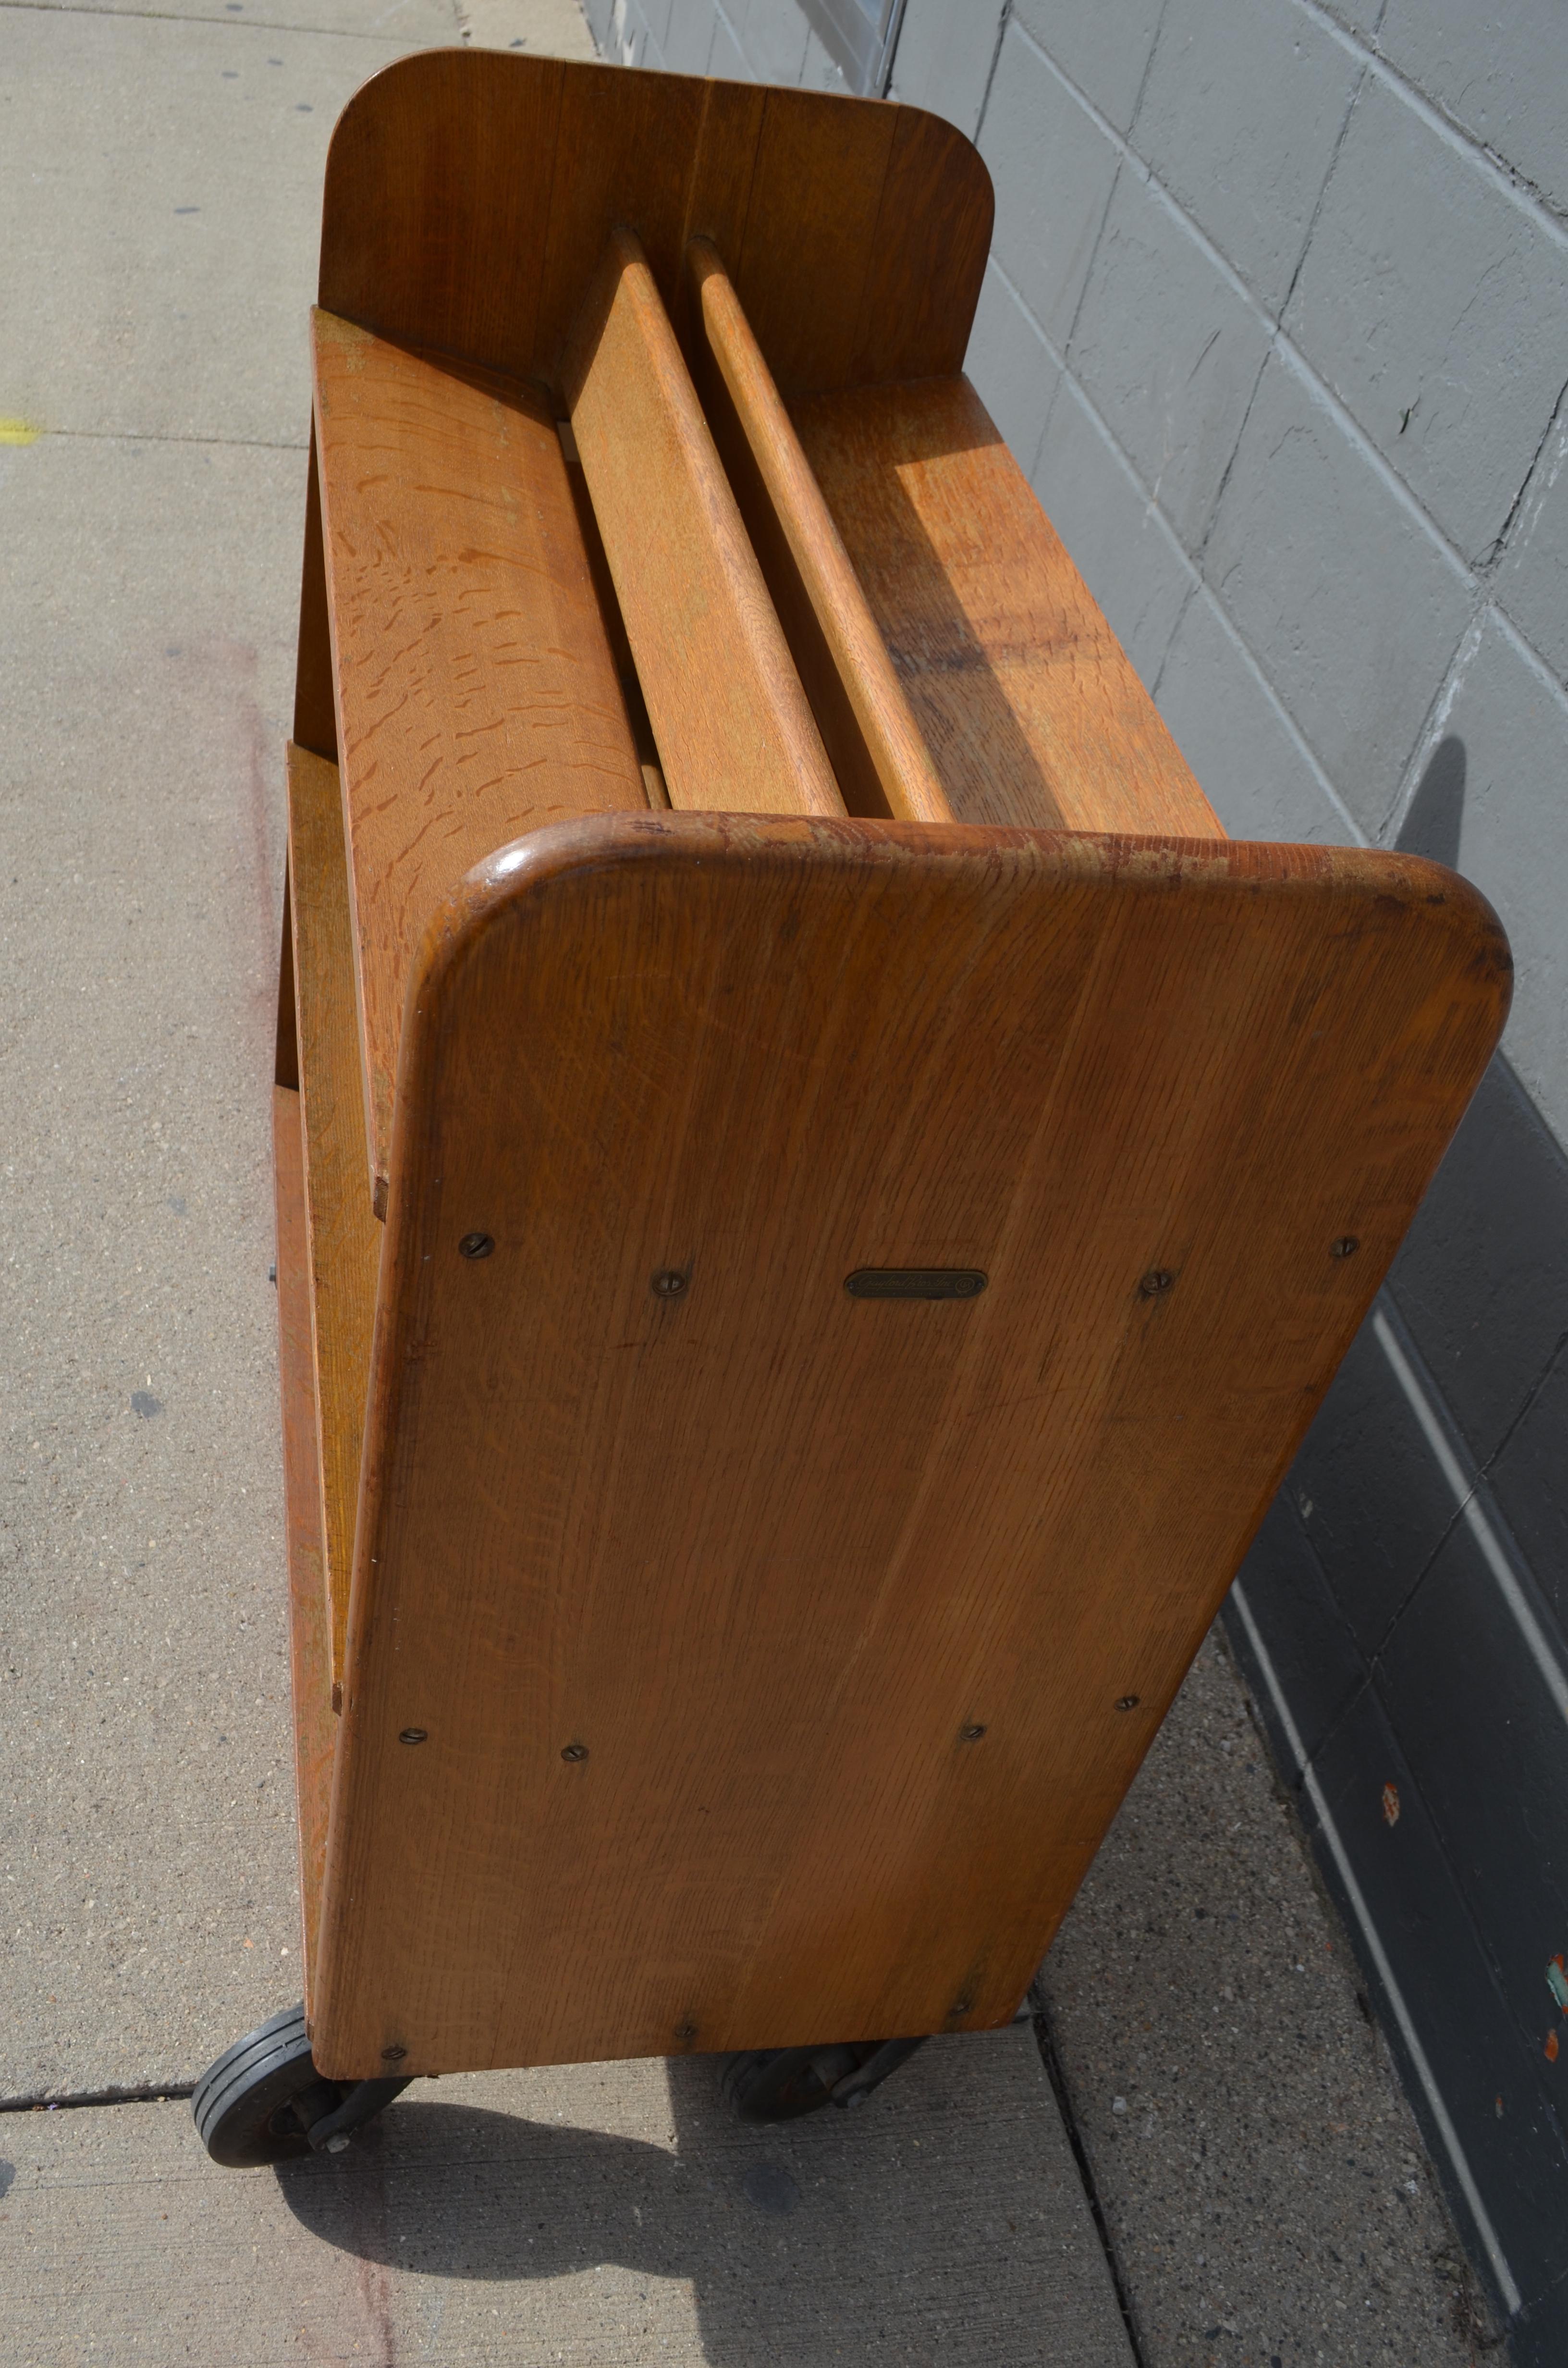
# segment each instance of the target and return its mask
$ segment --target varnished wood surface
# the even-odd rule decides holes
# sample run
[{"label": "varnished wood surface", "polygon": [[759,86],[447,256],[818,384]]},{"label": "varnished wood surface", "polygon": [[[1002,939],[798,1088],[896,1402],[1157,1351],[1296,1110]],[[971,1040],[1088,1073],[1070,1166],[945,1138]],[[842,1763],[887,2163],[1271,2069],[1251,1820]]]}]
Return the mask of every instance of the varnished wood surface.
[{"label": "varnished wood surface", "polygon": [[289,1578],[289,1619],[305,1997],[308,2007],[314,1977],[333,1763],[338,1725],[331,1712],[330,1641],[324,1583],[316,1414],[313,1396],[309,1274],[301,1112],[299,1094],[280,1085],[273,1088],[275,1201],[285,1528]]},{"label": "varnished wood surface", "polygon": [[794,404],[790,414],[832,517],[853,562],[954,814],[962,822],[1221,837],[1219,821],[1001,437],[964,379],[863,390]]},{"label": "varnished wood surface", "polygon": [[710,242],[697,240],[687,252],[694,290],[693,326],[703,404],[752,542],[825,744],[845,803],[856,814],[941,823],[953,817],[880,631],[722,259]]},{"label": "varnished wood surface", "polygon": [[[404,1049],[314,2021],[318,2062],[337,2078],[373,2073],[392,2046],[408,2072],[882,2035],[994,2023],[1014,2009],[1383,1273],[1502,1025],[1508,965],[1496,919],[1471,888],[1419,860],[1355,851],[647,813],[540,833],[488,867],[431,926]],[[989,1287],[967,1302],[862,1302],[843,1282],[862,1266],[976,1266]],[[480,1261],[457,1248],[476,1229],[495,1242]]]},{"label": "varnished wood surface", "polygon": [[630,232],[613,233],[586,296],[562,366],[562,393],[659,752],[665,788],[676,809],[841,814],[844,810],[823,743],[642,249]]},{"label": "varnished wood surface", "polygon": [[552,416],[539,392],[425,359],[321,312],[314,317],[315,413],[336,689],[338,738],[349,835],[357,990],[365,1053],[369,1154],[378,1202],[384,1202],[397,1050],[411,963],[428,914],[469,867],[527,829],[585,813],[647,807],[642,775],[591,579]]},{"label": "varnished wood surface", "polygon": [[789,391],[955,371],[962,360],[989,246],[993,208],[989,176],[974,147],[949,125],[917,109],[809,93],[475,51],[450,51],[398,60],[350,101],[332,137],[324,199],[319,299],[326,308],[409,343],[454,352],[518,377],[554,382],[568,332],[612,229],[629,227],[642,242],[665,305],[685,328],[685,248],[691,236],[710,236],[725,257],[774,374]]},{"label": "varnished wood surface", "polygon": [[367,1177],[360,1042],[355,1004],[352,931],[338,768],[292,746],[288,752],[290,875],[311,1286],[311,1322],[333,1682],[342,1679],[363,1423],[382,1230],[373,1213]]}]

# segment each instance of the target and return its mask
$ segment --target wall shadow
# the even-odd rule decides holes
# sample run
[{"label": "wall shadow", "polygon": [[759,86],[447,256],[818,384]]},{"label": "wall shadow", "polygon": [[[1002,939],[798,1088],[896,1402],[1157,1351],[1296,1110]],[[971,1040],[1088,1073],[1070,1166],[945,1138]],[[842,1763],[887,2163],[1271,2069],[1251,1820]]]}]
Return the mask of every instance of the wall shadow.
[{"label": "wall shadow", "polygon": [[1467,754],[1463,741],[1456,734],[1442,739],[1426,765],[1396,837],[1397,849],[1420,855],[1458,869],[1467,775]]}]

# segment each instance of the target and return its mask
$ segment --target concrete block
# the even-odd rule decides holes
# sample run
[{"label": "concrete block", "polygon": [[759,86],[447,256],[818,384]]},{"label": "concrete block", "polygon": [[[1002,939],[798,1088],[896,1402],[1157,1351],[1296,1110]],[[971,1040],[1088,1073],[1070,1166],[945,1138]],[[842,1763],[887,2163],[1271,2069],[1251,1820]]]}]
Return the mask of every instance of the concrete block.
[{"label": "concrete block", "polygon": [[1285,318],[1291,336],[1367,434],[1468,558],[1485,559],[1504,529],[1562,391],[1568,338],[1568,247],[1456,142],[1431,127],[1390,85],[1372,78],[1355,106]]},{"label": "concrete block", "polygon": [[700,2368],[971,2358],[990,2368],[1131,2368],[1131,2355],[1101,2248],[1031,2030],[934,2040],[858,2113],[827,2112],[790,2124],[747,2129],[722,2100],[712,2057],[420,2081],[347,2149],[253,2175],[216,2169],[203,2154],[183,2100],[18,2119],[9,2163],[7,2294],[0,2352],[5,2368],[61,2368],[89,2359],[173,2368],[286,2360],[560,2362],[566,2368]]},{"label": "concrete block", "polygon": [[1097,0],[1097,5],[1085,6],[1083,0],[1016,0],[1013,20],[1047,51],[1078,89],[1124,134],[1130,129],[1162,12],[1163,0]]},{"label": "concrete block", "polygon": [[716,17],[712,45],[709,57],[707,72],[715,78],[742,81],[749,81],[755,79],[733,30],[722,17]]},{"label": "concrete block", "polygon": [[807,40],[800,77],[802,86],[843,94],[848,93],[850,86],[843,70],[814,30],[808,27]]},{"label": "concrete block", "polygon": [[1181,613],[1159,673],[1156,703],[1230,836],[1244,838],[1335,845],[1348,841],[1351,830],[1324,788],[1320,776],[1234,629],[1208,591],[1200,588]]},{"label": "concrete block", "polygon": [[1182,215],[1153,186],[1126,167],[1119,176],[1096,250],[1067,355],[1068,362],[1188,552],[1199,550],[1267,352],[1271,332],[1264,319],[1198,242]]},{"label": "concrete block", "polygon": [[1515,995],[1503,1049],[1559,1141],[1568,1144],[1568,934],[1562,926],[1563,883],[1568,878],[1568,697],[1529,659],[1498,618],[1489,614],[1465,662],[1441,725],[1442,737],[1459,740],[1464,752],[1464,776],[1455,867],[1482,888],[1496,908],[1510,937],[1516,962]]},{"label": "concrete block", "polygon": [[1135,147],[1274,315],[1288,294],[1363,65],[1294,0],[1171,0],[1162,22],[1135,126]]},{"label": "concrete block", "polygon": [[988,263],[964,368],[1026,475],[1031,471],[1062,370],[1031,316],[1018,300],[994,259]]},{"label": "concrete block", "polygon": [[1062,350],[1073,322],[1118,168],[1118,152],[1089,114],[1012,23],[1004,40],[979,144],[996,183],[996,221],[992,251],[1048,336]]},{"label": "concrete block", "polygon": [[975,137],[995,54],[1005,0],[968,0],[959,8],[949,0],[907,0],[895,55],[892,97],[937,113]]},{"label": "concrete block", "polygon": [[1568,209],[1568,158],[1563,141],[1563,121],[1568,104],[1568,48],[1560,0],[1511,0],[1507,7],[1479,7],[1473,0],[1390,0],[1378,28],[1378,48],[1449,117],[1534,185],[1559,212]]},{"label": "concrete block", "polygon": [[668,71],[698,74],[705,74],[713,43],[717,19],[711,0],[672,0],[667,26],[660,40]]},{"label": "concrete block", "polygon": [[809,29],[797,0],[749,0],[749,5],[731,12],[747,64],[747,78],[791,85],[800,84]]},{"label": "concrete block", "polygon": [[1513,528],[1495,580],[1495,594],[1501,607],[1558,676],[1568,679],[1568,412],[1554,422]]},{"label": "concrete block", "polygon": [[1204,558],[1204,575],[1360,827],[1374,838],[1392,810],[1422,723],[1464,634],[1472,598],[1465,575],[1423,519],[1389,483],[1303,372],[1281,351],[1267,362],[1220,502]]},{"label": "concrete block", "polygon": [[1178,615],[1196,578],[1163,519],[1077,386],[1064,376],[1051,409],[1032,480],[1042,505],[1146,685],[1155,680]]}]

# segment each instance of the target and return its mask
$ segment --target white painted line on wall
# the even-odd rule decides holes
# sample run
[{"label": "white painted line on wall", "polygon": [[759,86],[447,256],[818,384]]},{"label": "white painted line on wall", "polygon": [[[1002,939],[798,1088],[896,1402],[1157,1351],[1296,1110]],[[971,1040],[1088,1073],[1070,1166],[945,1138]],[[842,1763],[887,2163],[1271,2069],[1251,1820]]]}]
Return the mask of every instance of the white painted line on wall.
[{"label": "white painted line on wall", "polygon": [[1505,1548],[1451,1447],[1440,1418],[1381,1307],[1377,1309],[1372,1318],[1374,1333],[1507,1606],[1559,1714],[1568,1725],[1568,1675],[1536,1616]]},{"label": "white painted line on wall", "polygon": [[1314,1770],[1309,1764],[1303,1744],[1240,1582],[1233,1585],[1230,1600],[1237,1611],[1313,1812],[1316,1816],[1391,2009],[1510,2317],[1519,2311],[1523,2301],[1460,2140]]}]

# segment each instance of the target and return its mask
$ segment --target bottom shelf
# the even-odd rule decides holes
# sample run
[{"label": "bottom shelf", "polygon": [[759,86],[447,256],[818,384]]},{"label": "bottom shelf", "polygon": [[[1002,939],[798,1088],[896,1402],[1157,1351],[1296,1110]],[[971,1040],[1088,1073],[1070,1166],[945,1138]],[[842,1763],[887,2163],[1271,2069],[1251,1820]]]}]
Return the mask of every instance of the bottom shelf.
[{"label": "bottom shelf", "polygon": [[337,1722],[332,1709],[331,1650],[324,1569],[318,1439],[312,1359],[301,1096],[286,1087],[276,1087],[273,1098],[278,1299],[286,1532],[289,1570],[291,1687],[295,1753],[305,2005],[309,2013],[312,1997]]}]

